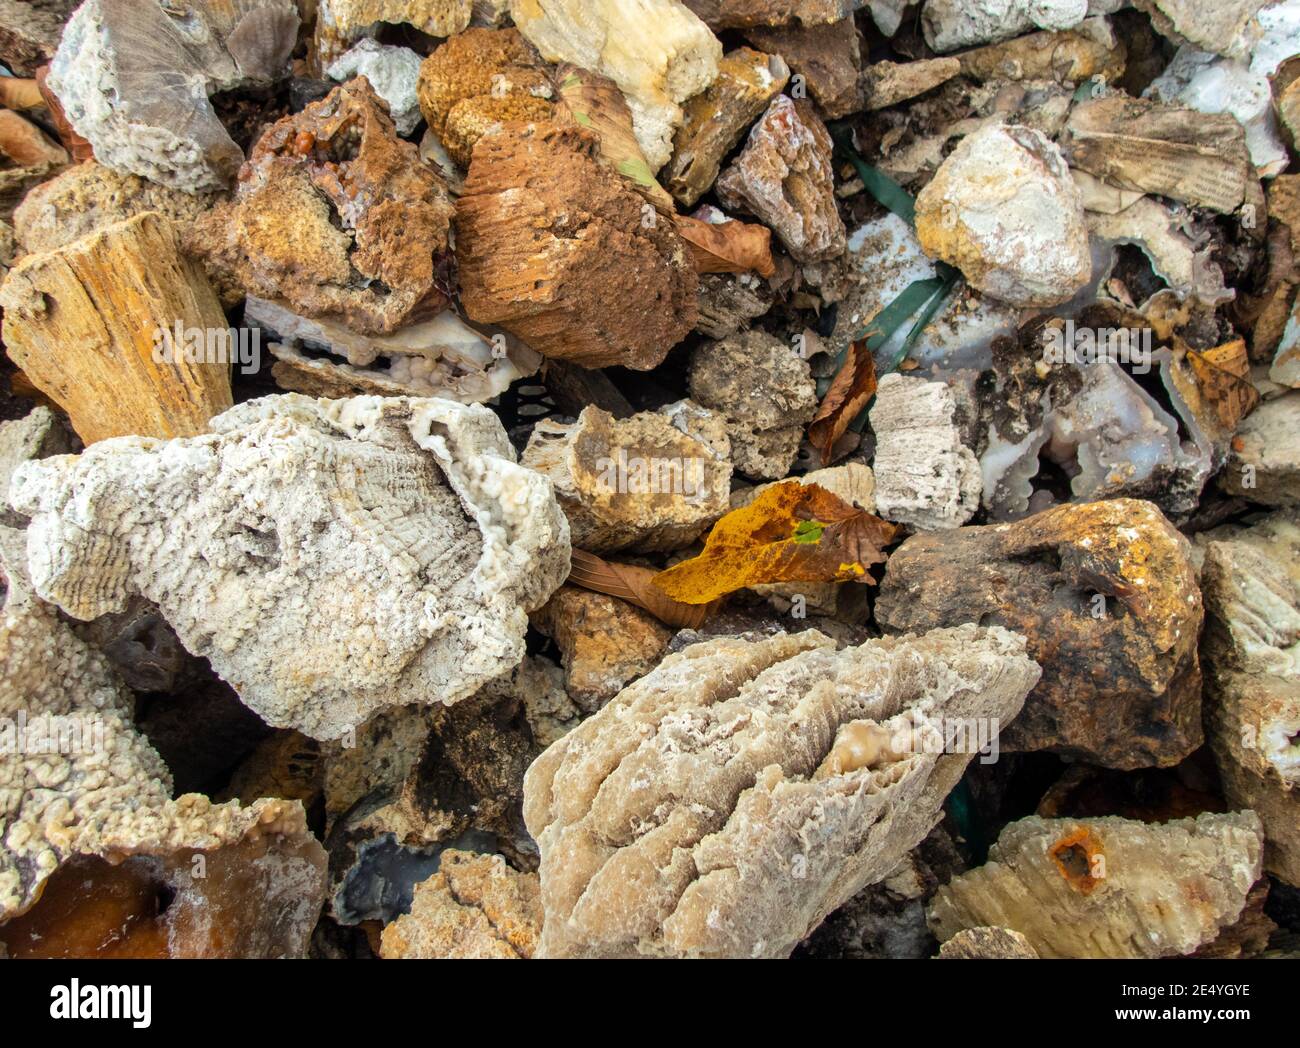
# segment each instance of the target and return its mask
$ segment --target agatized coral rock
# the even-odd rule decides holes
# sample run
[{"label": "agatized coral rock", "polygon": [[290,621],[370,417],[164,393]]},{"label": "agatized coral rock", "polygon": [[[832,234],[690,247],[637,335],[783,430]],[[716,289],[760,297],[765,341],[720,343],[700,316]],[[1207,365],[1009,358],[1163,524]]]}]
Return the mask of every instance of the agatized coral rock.
[{"label": "agatized coral rock", "polygon": [[207,97],[217,92],[270,81],[286,74],[289,55],[296,41],[299,16],[294,0],[204,0],[179,6],[162,0],[86,0],[67,23],[47,80],[74,129],[91,142],[99,163],[190,192],[228,185],[244,156],[223,126]]},{"label": "agatized coral rock", "polygon": [[694,644],[673,655],[540,755],[525,778],[525,819],[541,850],[541,889],[545,918],[539,956],[784,956],[826,916],[863,888],[885,877],[940,819],[940,806],[973,755],[925,744],[945,718],[984,717],[1004,723],[1013,717],[1039,673],[1018,638],[1002,630],[969,627],[917,637],[874,641],[840,651],[817,630],[756,640],[724,638]]},{"label": "agatized coral rock", "polygon": [[692,356],[689,374],[689,387],[693,400],[721,414],[726,421],[731,442],[733,463],[738,471],[759,479],[779,479],[787,475],[797,455],[805,424],[811,420],[817,404],[816,389],[808,364],[794,352],[791,346],[762,331],[747,331],[727,338],[702,344]]},{"label": "agatized coral rock", "polygon": [[925,254],[957,266],[973,286],[997,299],[1022,307],[1056,305],[1069,299],[1089,282],[1092,264],[1081,196],[1057,147],[1042,133],[1023,126],[990,126],[965,137],[918,196],[916,204],[916,230]]},{"label": "agatized coral rock", "polygon": [[831,137],[809,103],[779,95],[752,129],[743,152],[718,179],[715,188],[724,208],[749,210],[776,233],[796,260],[810,264],[836,257],[846,249],[847,235],[835,203]]},{"label": "agatized coral rock", "polygon": [[780,56],[799,77],[801,86],[816,102],[819,112],[828,119],[841,118],[860,109],[862,100],[858,82],[862,69],[861,36],[852,17],[838,22],[815,26],[767,27],[749,29],[745,34],[750,43],[764,52]]},{"label": "agatized coral rock", "polygon": [[1039,956],[1023,935],[1010,929],[997,927],[964,928],[941,946],[937,957],[944,959],[1035,959]]},{"label": "agatized coral rock", "polygon": [[478,855],[449,848],[442,853],[437,874],[416,886],[411,911],[383,929],[380,954],[387,959],[531,959],[540,935],[542,917],[537,876],[512,870],[500,855]]},{"label": "agatized coral rock", "polygon": [[1254,809],[1263,821],[1266,837],[1265,868],[1290,884],[1300,886],[1300,669],[1294,652],[1300,637],[1300,528],[1294,512],[1275,514],[1249,526],[1208,533],[1201,580],[1206,602],[1207,730],[1229,804]]},{"label": "agatized coral rock", "polygon": [[198,221],[186,247],[255,296],[286,301],[306,316],[333,318],[361,332],[388,334],[407,323],[428,318],[446,306],[451,290],[450,224],[454,208],[441,177],[419,159],[417,147],[398,138],[384,103],[363,76],[335,89],[327,97],[266,128],[242,170],[235,200],[212,209]]},{"label": "agatized coral rock", "polygon": [[599,138],[580,127],[539,123],[512,123],[478,140],[463,193],[456,204],[456,240],[462,303],[471,320],[501,325],[542,354],[593,368],[618,364],[642,371],[656,367],[697,322],[697,276],[690,254],[674,227],[621,177],[598,161]]},{"label": "agatized coral rock", "polygon": [[460,33],[469,25],[473,7],[472,0],[318,0],[315,29],[310,58],[318,71],[322,71],[347,51],[357,39],[369,33],[381,23],[408,25],[427,35],[442,38]]},{"label": "agatized coral rock", "polygon": [[1043,676],[1016,722],[1003,735],[1003,749],[1050,750],[1108,767],[1128,769],[1176,764],[1201,744],[1201,677],[1196,650],[1203,612],[1187,541],[1150,502],[1117,499],[1054,508],[1012,523],[913,536],[890,555],[876,607],[878,620],[888,631],[915,631],[967,622],[1002,625],[1027,637],[1029,653],[1043,666]]},{"label": "agatized coral rock", "polygon": [[866,0],[685,0],[686,5],[714,30],[758,26],[780,26],[796,24],[812,26],[841,21],[866,5]]},{"label": "agatized coral rock", "polygon": [[119,608],[135,592],[157,603],[187,649],[204,657],[269,724],[336,739],[386,705],[455,703],[520,661],[528,611],[540,606],[565,577],[569,566],[568,527],[544,477],[519,466],[498,419],[488,409],[436,399],[373,398],[318,402],[292,393],[245,403],[212,420],[212,434],[169,443],[132,438],[100,443],[78,457],[62,457],[20,466],[10,491],[14,507],[33,516],[27,546],[36,589],[76,618],[87,619]]},{"label": "agatized coral rock", "polygon": [[549,477],[569,521],[574,547],[600,553],[629,548],[642,552],[669,551],[689,545],[727,511],[731,482],[730,444],[722,418],[687,401],[656,412],[644,412],[621,420],[598,408],[586,407],[574,424],[543,420],[536,425],[522,456],[523,464]]},{"label": "agatized coral rock", "polygon": [[938,891],[930,910],[930,924],[943,941],[966,929],[994,925],[1020,932],[1041,957],[1148,958],[1190,954],[1237,920],[1261,871],[1262,837],[1259,819],[1252,811],[1149,824],[1111,816],[1087,820],[1025,818],[1004,828],[985,865],[959,876]]},{"label": "agatized coral rock", "polygon": [[658,171],[671,155],[674,130],[683,122],[682,102],[708,87],[717,75],[723,47],[696,15],[676,0],[511,0],[511,14],[518,29],[549,62],[567,62],[610,78],[625,95],[632,114],[634,133],[652,173]]}]

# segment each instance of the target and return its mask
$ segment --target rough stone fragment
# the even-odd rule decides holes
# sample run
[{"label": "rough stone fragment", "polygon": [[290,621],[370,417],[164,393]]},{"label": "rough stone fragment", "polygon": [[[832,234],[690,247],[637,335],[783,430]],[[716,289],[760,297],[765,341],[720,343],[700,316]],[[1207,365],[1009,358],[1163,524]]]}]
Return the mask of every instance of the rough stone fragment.
[{"label": "rough stone fragment", "polygon": [[1300,634],[1300,529],[1293,513],[1277,513],[1248,527],[1223,529],[1227,534],[1208,533],[1201,579],[1206,604],[1207,728],[1227,800],[1233,807],[1249,807],[1258,813],[1266,829],[1265,868],[1291,885],[1300,886],[1300,670],[1295,653]]},{"label": "rough stone fragment", "polygon": [[38,67],[47,64],[56,52],[65,21],[81,0],[0,0],[0,61],[16,76],[25,77],[34,75]]},{"label": "rough stone fragment", "polygon": [[56,414],[50,408],[39,405],[23,418],[0,423],[0,526],[17,527],[25,526],[26,520],[12,511],[7,504],[7,494],[12,475],[22,462],[73,452],[75,440]]},{"label": "rough stone fragment", "polygon": [[833,258],[845,250],[846,231],[835,204],[832,158],[833,144],[825,127],[807,102],[795,102],[780,94],[752,129],[743,152],[717,180],[716,189],[724,208],[749,210],[778,235],[797,261],[811,263]]},{"label": "rough stone fragment", "polygon": [[973,45],[997,42],[1018,36],[1034,28],[1055,31],[1073,29],[1089,14],[1090,0],[926,0],[921,22],[926,41],[933,50],[944,53]]},{"label": "rough stone fragment", "polygon": [[876,605],[877,620],[889,631],[915,631],[970,622],[1001,625],[1026,636],[1029,653],[1043,666],[1043,675],[1016,722],[1002,734],[1004,750],[1050,750],[1107,767],[1128,769],[1176,764],[1201,744],[1201,676],[1196,652],[1203,612],[1187,542],[1153,505],[1131,499],[1114,500],[1053,508],[1016,522],[911,537],[891,554]]},{"label": "rough stone fragment", "polygon": [[947,384],[892,373],[881,378],[869,417],[877,442],[873,467],[875,472],[877,512],[888,520],[911,524],[926,531],[961,527],[978,509],[982,491],[982,475],[974,452],[963,444],[956,422],[956,402]]},{"label": "rough stone fragment", "polygon": [[[1011,633],[967,627],[918,637],[873,641],[841,651],[817,630],[754,641],[728,637],[694,644],[673,655],[538,757],[525,778],[525,818],[541,849],[541,885],[545,920],[538,956],[784,956],[832,911],[867,885],[886,877],[939,820],[941,803],[972,757],[920,744],[947,717],[989,717],[1003,723],[1013,717],[1039,672]],[[874,747],[858,746],[859,735],[881,741]]]},{"label": "rough stone fragment", "polygon": [[655,368],[696,323],[697,276],[688,249],[671,222],[662,219],[629,182],[598,161],[599,138],[578,126],[510,124],[480,140],[456,212],[456,238],[462,302],[470,320],[501,325],[541,354],[592,368],[620,364],[640,371]]},{"label": "rough stone fragment", "polygon": [[1288,507],[1300,506],[1300,393],[1288,393],[1264,402],[1242,421],[1231,443],[1231,453],[1219,479],[1221,487],[1229,493],[1269,506]]},{"label": "rough stone fragment", "polygon": [[585,712],[594,712],[626,686],[653,668],[667,649],[673,633],[650,614],[619,599],[567,584],[556,592],[548,603],[531,617],[535,627],[554,640],[561,653],[565,675],[564,686],[570,698]]},{"label": "rough stone fragment", "polygon": [[766,314],[772,306],[774,297],[768,284],[752,274],[701,274],[699,280],[697,331],[713,339],[724,339],[742,330],[748,330],[751,321]]},{"label": "rough stone fragment", "polygon": [[747,48],[738,48],[725,54],[719,65],[717,77],[710,86],[684,103],[684,122],[675,134],[672,157],[659,175],[663,185],[685,207],[692,207],[713,186],[721,169],[721,165],[753,122],[766,110],[771,100],[783,90],[791,74],[784,58]]},{"label": "rough stone fragment", "polygon": [[1238,58],[1243,57],[1251,50],[1261,35],[1260,27],[1254,20],[1260,9],[1270,5],[1271,0],[1215,0],[1211,4],[1198,0],[1133,0],[1134,6],[1150,16],[1154,27],[1158,32],[1178,43],[1191,44],[1201,50]]},{"label": "rough stone fragment", "polygon": [[420,160],[416,146],[399,139],[385,107],[365,78],[358,78],[267,128],[252,151],[234,201],[219,206],[200,218],[186,247],[255,296],[287,301],[294,310],[312,317],[335,318],[358,332],[386,334],[440,312],[451,294],[449,233],[453,207],[442,179]]},{"label": "rough stone fragment", "polygon": [[0,109],[0,156],[20,167],[48,164],[60,165],[68,163],[69,155],[65,149],[53,141],[35,124],[18,113],[8,109]]},{"label": "rough stone fragment", "polygon": [[936,58],[902,63],[887,61],[873,62],[863,71],[860,84],[864,107],[869,110],[879,110],[913,98],[946,82],[961,72],[961,63],[955,58]]},{"label": "rough stone fragment", "polygon": [[716,77],[723,47],[696,15],[676,0],[511,0],[511,13],[516,26],[548,62],[567,62],[610,78],[625,95],[632,113],[634,133],[653,174],[658,171],[671,156],[673,134],[684,118],[681,103],[708,87]]},{"label": "rough stone fragment", "polygon": [[531,959],[537,946],[542,916],[537,875],[514,872],[499,855],[478,855],[449,848],[442,853],[437,874],[416,886],[411,911],[383,929],[380,952],[385,959]]},{"label": "rough stone fragment", "polygon": [[798,452],[804,427],[812,418],[817,406],[816,389],[808,364],[789,345],[762,331],[747,331],[727,338],[702,344],[693,354],[689,374],[689,388],[692,400],[723,415],[730,435],[732,462],[741,473],[760,479],[778,479],[787,476]]},{"label": "rough stone fragment", "polygon": [[488,131],[508,121],[547,120],[553,113],[553,90],[548,72],[533,47],[514,29],[496,30],[473,28],[450,39],[425,59],[420,69],[418,90],[420,108],[431,129],[460,167],[469,168],[474,143]]},{"label": "rough stone fragment", "polygon": [[938,956],[943,959],[1036,959],[1040,956],[1021,933],[1007,928],[995,927],[964,928],[941,946]]},{"label": "rough stone fragment", "polygon": [[364,38],[329,66],[326,74],[335,81],[347,81],[359,75],[365,76],[377,94],[387,105],[399,135],[406,136],[412,133],[422,117],[416,90],[421,64],[421,57],[408,48],[382,45],[368,38]]},{"label": "rough stone fragment", "polygon": [[266,83],[284,75],[297,34],[299,12],[292,0],[200,0],[183,6],[159,0],[86,0],[68,22],[47,79],[75,131],[89,140],[99,163],[189,192],[227,186],[244,158],[241,151],[222,125],[207,96],[251,84]]},{"label": "rough stone fragment", "polygon": [[1149,958],[1190,954],[1239,917],[1261,869],[1262,837],[1259,820],[1253,812],[1206,815],[1155,825],[1110,816],[1082,821],[1028,817],[1006,827],[991,850],[987,864],[958,877],[939,890],[930,910],[931,926],[943,941],[966,929],[994,925],[1020,932],[1041,957]]},{"label": "rough stone fragment", "polygon": [[521,461],[549,478],[569,522],[574,547],[598,553],[634,548],[641,552],[672,551],[689,545],[728,509],[731,476],[730,443],[721,418],[686,401],[657,412],[643,412],[621,420],[596,407],[585,408],[574,424],[543,420],[535,427]]},{"label": "rough stone fragment", "polygon": [[517,465],[499,420],[488,410],[443,400],[362,397],[341,401],[317,401],[291,394],[248,402],[211,420],[212,434],[167,444],[130,437],[94,446],[84,454],[20,466],[10,493],[15,508],[32,516],[28,552],[37,591],[82,620],[117,609],[135,592],[157,603],[187,649],[204,657],[268,723],[319,738],[337,738],[386,705],[455,703],[518,663],[529,611],[541,605],[569,571],[568,528],[544,478]]},{"label": "rough stone fragment", "polygon": [[358,38],[366,35],[380,23],[409,25],[429,36],[444,38],[460,33],[469,25],[473,7],[472,0],[318,0],[316,23],[311,52],[315,72],[323,71],[346,52]]},{"label": "rough stone fragment", "polygon": [[825,25],[749,29],[744,36],[761,51],[781,56],[816,103],[821,114],[830,119],[841,118],[862,108],[858,82],[862,67],[861,36],[852,17]]},{"label": "rough stone fragment", "polygon": [[815,26],[842,21],[867,4],[865,0],[684,0],[686,6],[696,13],[710,28],[716,30],[757,26],[781,26],[797,24]]},{"label": "rough stone fragment", "polygon": [[1024,126],[990,126],[965,137],[916,199],[916,231],[926,254],[957,266],[973,286],[996,298],[1020,307],[1056,305],[1070,299],[1089,282],[1092,266],[1081,196],[1058,149],[1045,135]]},{"label": "rough stone fragment", "polygon": [[1106,17],[1085,20],[1077,29],[1063,32],[1039,32],[964,52],[952,60],[958,62],[961,74],[978,80],[1038,80],[1049,79],[1064,83],[1081,83],[1095,76],[1113,84],[1121,79],[1125,71],[1126,49]]},{"label": "rough stone fragment", "polygon": [[207,346],[209,334],[231,338],[225,316],[201,268],[181,255],[176,230],[164,216],[148,212],[102,229],[54,251],[26,256],[10,273],[0,291],[4,311],[3,336],[8,353],[33,383],[67,411],[74,428],[85,444],[125,434],[165,438],[205,433],[209,419],[232,405],[228,361],[190,360],[174,333],[196,331]]},{"label": "rough stone fragment", "polygon": [[267,343],[276,360],[272,373],[281,388],[317,396],[336,397],[365,393],[386,396],[438,396],[464,403],[483,403],[503,393],[515,380],[535,373],[541,358],[517,340],[503,333],[480,333],[447,310],[430,320],[410,325],[388,335],[362,335],[329,320],[315,320],[297,315],[280,303],[249,297],[245,307],[245,321],[271,332],[281,340]]}]

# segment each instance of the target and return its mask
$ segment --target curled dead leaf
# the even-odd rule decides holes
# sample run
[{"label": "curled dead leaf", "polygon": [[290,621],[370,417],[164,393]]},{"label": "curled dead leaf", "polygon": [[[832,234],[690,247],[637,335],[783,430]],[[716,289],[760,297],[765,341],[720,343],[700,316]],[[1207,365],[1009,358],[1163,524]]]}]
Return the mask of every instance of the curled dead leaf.
[{"label": "curled dead leaf", "polygon": [[701,273],[740,273],[753,271],[765,279],[774,276],[776,269],[771,250],[771,231],[765,226],[730,220],[720,223],[710,223],[684,215],[673,215],[674,221],[679,233],[690,246],[697,271]]},{"label": "curled dead leaf", "polygon": [[841,367],[833,379],[807,431],[810,442],[820,452],[823,464],[828,465],[835,460],[834,448],[852,422],[866,407],[874,395],[877,387],[877,378],[873,354],[869,351],[865,339],[850,343]]},{"label": "curled dead leaf", "polygon": [[651,584],[656,573],[650,569],[634,565],[611,562],[583,550],[573,549],[572,554],[572,566],[569,582],[587,589],[624,600],[647,611],[666,625],[676,628],[699,628],[716,609],[716,604],[697,605],[673,600]]}]

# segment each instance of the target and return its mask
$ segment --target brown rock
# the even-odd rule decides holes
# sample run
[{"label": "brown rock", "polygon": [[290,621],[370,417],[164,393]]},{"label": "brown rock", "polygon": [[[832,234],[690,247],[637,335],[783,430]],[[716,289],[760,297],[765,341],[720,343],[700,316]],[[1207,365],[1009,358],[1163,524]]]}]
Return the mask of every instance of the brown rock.
[{"label": "brown rock", "polygon": [[20,114],[9,109],[0,109],[0,154],[17,166],[33,166],[43,164],[63,165],[69,162],[69,155],[63,147],[50,140],[41,129]]},{"label": "brown rock", "polygon": [[846,249],[846,230],[836,208],[832,162],[833,145],[828,132],[807,102],[793,102],[783,95],[777,97],[750,133],[745,149],[715,183],[718,196],[724,207],[747,209],[775,231],[798,262],[818,262],[837,256]]},{"label": "brown rock", "polygon": [[561,651],[567,695],[586,712],[594,712],[626,686],[654,668],[666,650],[673,633],[650,614],[621,600],[566,584],[531,618],[535,627],[554,640]]},{"label": "brown rock", "polygon": [[473,27],[443,43],[422,63],[417,90],[421,112],[431,128],[459,166],[468,168],[474,144],[488,130],[508,121],[545,120],[553,113],[553,90],[546,68],[535,50],[515,28],[496,30]]},{"label": "brown rock", "polygon": [[756,47],[762,51],[782,57],[798,79],[793,82],[806,88],[823,116],[829,119],[842,117],[861,109],[861,95],[858,84],[862,66],[861,37],[853,18],[823,25],[749,29],[744,35]]},{"label": "brown rock", "polygon": [[227,334],[227,321],[202,269],[181,255],[176,230],[165,217],[151,212],[117,223],[51,252],[26,256],[11,272],[0,291],[4,312],[3,337],[9,355],[38,387],[68,412],[74,429],[86,444],[114,436],[134,435],[170,438],[206,433],[208,419],[232,406],[228,362],[190,362],[172,335],[177,330]]},{"label": "brown rock", "polygon": [[1201,598],[1189,558],[1190,546],[1154,506],[1134,499],[1059,506],[1014,523],[913,536],[891,555],[876,606],[877,618],[887,630],[904,632],[972,622],[1001,625],[1024,635],[1044,674],[1018,719],[1002,732],[1002,746],[1015,750],[1050,750],[1108,767],[1128,769],[1176,763],[1201,744],[1200,703],[1201,678],[1196,647],[1202,619]]},{"label": "brown rock", "polygon": [[981,81],[996,80],[1054,80],[1060,83],[1080,83],[1092,77],[1099,77],[1110,83],[1119,82],[1125,71],[1126,49],[1104,18],[1086,20],[1078,29],[1059,32],[1038,32],[963,52],[956,58],[962,75]]},{"label": "brown rock", "polygon": [[309,56],[313,72],[319,76],[334,60],[346,53],[353,43],[378,23],[406,24],[432,37],[450,37],[463,31],[469,25],[473,7],[472,0],[318,0],[315,32]]},{"label": "brown rock", "polygon": [[380,952],[385,959],[531,959],[541,933],[542,914],[537,876],[511,870],[500,855],[479,855],[450,848],[442,853],[437,874],[416,886],[411,911],[383,929]]},{"label": "brown rock", "polygon": [[52,58],[59,43],[64,23],[74,8],[78,6],[78,0],[0,0],[0,60],[15,76],[29,76]]},{"label": "brown rock", "polygon": [[780,26],[798,24],[813,26],[837,22],[850,16],[865,5],[866,0],[684,0],[685,4],[714,30],[755,26]]},{"label": "brown rock", "polygon": [[950,80],[961,71],[960,61],[950,56],[902,63],[883,61],[873,63],[863,71],[860,83],[864,107],[869,110],[879,110],[915,97]]},{"label": "brown rock", "polygon": [[309,316],[336,318],[359,331],[387,335],[406,323],[434,315],[447,304],[450,291],[449,227],[453,208],[442,179],[419,159],[417,147],[398,138],[386,107],[363,77],[336,88],[325,98],[267,128],[243,169],[235,200],[214,209],[200,219],[186,247],[257,297],[286,300],[294,310]]},{"label": "brown rock", "polygon": [[769,285],[756,277],[724,274],[701,274],[699,282],[697,330],[713,339],[724,339],[750,326],[751,321],[766,314],[772,306],[774,297]]},{"label": "brown rock", "polygon": [[498,324],[543,354],[594,368],[620,364],[640,371],[655,368],[696,323],[697,276],[686,246],[674,228],[623,179],[595,159],[600,140],[580,127],[558,127],[551,123],[510,124],[479,141],[456,213],[456,237],[463,306],[471,320]]},{"label": "brown rock", "polygon": [[1037,959],[1039,955],[1021,933],[1007,928],[997,927],[964,928],[941,946],[937,957],[944,959]]},{"label": "brown rock", "polygon": [[663,184],[684,207],[692,207],[713,185],[720,171],[722,162],[737,144],[744,133],[783,89],[791,71],[783,58],[747,48],[738,48],[725,54],[719,65],[719,75],[710,86],[684,103],[685,121],[675,134],[673,155],[660,174]]}]

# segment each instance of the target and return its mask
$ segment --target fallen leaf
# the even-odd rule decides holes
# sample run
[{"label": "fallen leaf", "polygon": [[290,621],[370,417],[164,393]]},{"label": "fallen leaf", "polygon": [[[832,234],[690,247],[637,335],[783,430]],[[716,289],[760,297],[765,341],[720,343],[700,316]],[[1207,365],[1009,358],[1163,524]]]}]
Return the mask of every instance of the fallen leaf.
[{"label": "fallen leaf", "polygon": [[690,246],[697,271],[701,273],[740,273],[753,271],[765,279],[775,275],[776,269],[771,250],[771,231],[765,226],[730,220],[720,223],[710,223],[684,215],[674,215],[674,222],[679,233]]},{"label": "fallen leaf", "polygon": [[1238,339],[1223,345],[1203,351],[1187,350],[1187,356],[1198,386],[1204,399],[1214,410],[1222,426],[1230,432],[1234,432],[1242,419],[1258,405],[1261,395],[1249,380],[1250,365],[1244,340]]},{"label": "fallen leaf", "polygon": [[849,345],[842,365],[832,381],[807,431],[810,442],[819,450],[824,466],[834,461],[834,447],[856,417],[867,405],[876,392],[877,381],[874,358],[863,339]]},{"label": "fallen leaf", "polygon": [[677,628],[699,628],[716,608],[713,604],[699,606],[673,600],[651,584],[656,572],[640,566],[607,561],[583,550],[572,549],[571,573],[567,581],[590,590],[619,598],[647,611],[666,625]]},{"label": "fallen leaf", "polygon": [[722,517],[710,532],[702,553],[655,576],[652,583],[674,600],[693,605],[707,604],[737,590],[755,585],[786,582],[873,582],[866,569],[886,559],[881,549],[899,537],[900,528],[853,506],[819,485],[789,481],[767,487],[753,502]]}]

